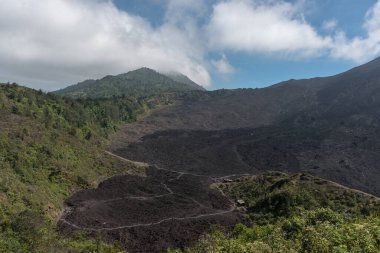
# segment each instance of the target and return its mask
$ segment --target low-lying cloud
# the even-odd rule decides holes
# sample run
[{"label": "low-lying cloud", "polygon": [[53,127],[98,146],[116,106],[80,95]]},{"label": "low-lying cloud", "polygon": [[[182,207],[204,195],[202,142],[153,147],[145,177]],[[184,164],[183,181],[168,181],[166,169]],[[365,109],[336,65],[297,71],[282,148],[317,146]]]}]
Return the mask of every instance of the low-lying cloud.
[{"label": "low-lying cloud", "polygon": [[211,60],[211,63],[215,69],[219,74],[226,75],[233,74],[235,71],[234,67],[230,64],[227,58],[223,53],[219,60]]}]

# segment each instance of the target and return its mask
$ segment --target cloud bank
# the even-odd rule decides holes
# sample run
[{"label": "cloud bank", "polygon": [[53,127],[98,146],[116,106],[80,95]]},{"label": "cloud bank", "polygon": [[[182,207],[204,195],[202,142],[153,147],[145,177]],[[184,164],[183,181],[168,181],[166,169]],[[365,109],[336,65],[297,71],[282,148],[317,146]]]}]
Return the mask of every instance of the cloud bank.
[{"label": "cloud bank", "polygon": [[188,35],[188,30],[179,28],[171,21],[166,23],[159,28],[153,29],[150,24],[140,17],[131,15],[116,8],[110,1],[64,0],[1,0],[0,5],[0,75],[1,80],[11,79],[47,89],[52,89],[88,78],[101,77],[108,74],[118,74],[144,66],[161,71],[178,71],[187,75],[195,81],[207,87],[211,83],[209,74],[205,66],[201,47],[197,47]]},{"label": "cloud bank", "polygon": [[[166,10],[162,24],[155,28],[145,19],[117,9],[111,0],[0,0],[0,81],[15,81],[37,88],[52,90],[89,78],[99,78],[105,75],[122,73],[144,66],[164,72],[176,71],[184,74],[205,87],[211,86],[210,71],[222,75],[235,73],[235,68],[228,61],[226,56],[230,53],[259,54],[271,57],[327,57],[352,61],[362,63],[380,54],[380,0],[369,9],[363,21],[363,26],[366,36],[349,38],[340,29],[337,20],[326,20],[320,29],[329,30],[329,35],[323,35],[304,18],[304,6],[298,2],[290,2],[279,0],[217,0],[209,1],[163,0]],[[218,61],[209,57],[215,53],[222,55]]]}]

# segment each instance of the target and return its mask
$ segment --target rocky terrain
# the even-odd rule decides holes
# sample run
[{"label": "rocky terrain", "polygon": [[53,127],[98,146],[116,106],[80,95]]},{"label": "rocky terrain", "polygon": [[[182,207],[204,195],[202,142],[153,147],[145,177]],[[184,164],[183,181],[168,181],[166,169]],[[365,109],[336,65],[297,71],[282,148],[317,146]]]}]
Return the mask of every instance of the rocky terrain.
[{"label": "rocky terrain", "polygon": [[246,89],[227,91],[218,91],[216,95],[200,100],[162,109],[141,121],[127,126],[114,137],[110,149],[117,154],[136,160],[143,161],[173,169],[180,167],[187,171],[195,171],[201,174],[208,174],[211,170],[217,175],[225,175],[239,173],[254,173],[270,170],[281,170],[295,172],[307,172],[356,188],[379,195],[380,165],[378,154],[380,147],[380,58],[369,63],[333,77],[288,81],[263,89]]},{"label": "rocky terrain", "polygon": [[69,234],[77,230],[84,231],[94,236],[100,235],[111,240],[117,240],[130,252],[165,252],[167,248],[182,248],[195,242],[200,235],[208,231],[211,224],[218,224],[230,227],[244,221],[242,217],[236,210],[235,203],[228,198],[217,188],[210,189],[211,184],[223,180],[205,176],[170,171],[149,167],[146,171],[146,177],[124,175],[111,178],[101,183],[97,189],[81,191],[66,200],[66,207],[65,212],[59,221],[59,226],[62,233]]}]

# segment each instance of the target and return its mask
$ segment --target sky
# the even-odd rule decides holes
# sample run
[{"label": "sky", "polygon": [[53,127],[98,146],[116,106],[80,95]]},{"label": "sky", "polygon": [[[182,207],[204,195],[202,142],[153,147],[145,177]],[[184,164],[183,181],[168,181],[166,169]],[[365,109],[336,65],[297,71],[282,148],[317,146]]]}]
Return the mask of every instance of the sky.
[{"label": "sky", "polygon": [[0,82],[15,82],[29,87],[51,91],[85,80],[123,73],[142,67],[148,67],[163,73],[175,71],[183,73],[199,84],[210,90],[225,88],[262,88],[285,80],[334,75],[374,59],[380,55],[380,0],[188,0],[0,0]]}]

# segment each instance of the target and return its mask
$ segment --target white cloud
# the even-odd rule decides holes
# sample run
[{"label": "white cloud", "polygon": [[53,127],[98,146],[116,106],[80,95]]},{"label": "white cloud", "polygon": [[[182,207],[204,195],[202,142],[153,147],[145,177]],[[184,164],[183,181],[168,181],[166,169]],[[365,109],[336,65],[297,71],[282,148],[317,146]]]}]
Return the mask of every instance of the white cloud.
[{"label": "white cloud", "polygon": [[288,2],[280,1],[240,0],[230,0],[221,2],[215,5],[212,14],[210,23],[207,28],[209,35],[210,48],[216,48],[222,50],[227,49],[237,51],[244,51],[256,53],[276,54],[281,53],[286,55],[290,54],[300,56],[306,56],[315,55],[326,49],[330,44],[332,40],[328,37],[323,37],[318,34],[315,29],[304,20],[298,4],[293,4]]},{"label": "white cloud", "polygon": [[207,29],[210,50],[216,49],[221,51],[226,50],[278,56],[315,57],[323,56],[363,63],[374,58],[380,54],[380,0],[375,3],[368,11],[365,17],[363,28],[366,32],[366,36],[362,37],[357,36],[349,39],[344,32],[337,29],[338,21],[334,19],[325,21],[321,28],[334,35],[323,36],[310,24],[303,17],[305,5],[303,1],[288,2],[280,0],[228,0],[215,3]]},{"label": "white cloud", "polygon": [[342,31],[337,32],[335,38],[335,42],[332,48],[332,56],[336,58],[350,60],[360,63],[370,60],[374,57],[380,54],[380,1],[376,1],[378,2],[367,12],[364,23],[363,28],[366,30],[367,34],[365,37],[355,37],[351,39],[347,38],[346,34]]},{"label": "white cloud", "polygon": [[221,57],[219,60],[212,60],[211,63],[218,73],[223,74],[221,75],[226,75],[234,73],[235,71],[234,67],[229,63],[227,58],[223,53]]},{"label": "white cloud", "polygon": [[335,29],[336,28],[338,24],[337,20],[333,19],[332,20],[328,20],[324,22],[323,21],[322,28],[327,31],[331,31]]},{"label": "white cloud", "polygon": [[202,85],[207,86],[211,83],[209,74],[203,57],[204,53],[198,42],[194,42],[193,38],[187,34],[188,30],[179,28],[174,24],[168,22],[157,28],[153,28],[146,20],[119,10],[110,1],[96,0],[0,0],[0,7],[0,81],[17,81],[33,87],[41,87],[50,90],[88,78],[97,78],[109,74],[116,74],[121,73],[144,66],[156,69],[160,71],[177,71],[183,73]]}]

